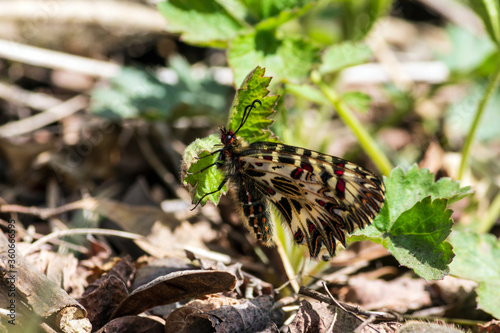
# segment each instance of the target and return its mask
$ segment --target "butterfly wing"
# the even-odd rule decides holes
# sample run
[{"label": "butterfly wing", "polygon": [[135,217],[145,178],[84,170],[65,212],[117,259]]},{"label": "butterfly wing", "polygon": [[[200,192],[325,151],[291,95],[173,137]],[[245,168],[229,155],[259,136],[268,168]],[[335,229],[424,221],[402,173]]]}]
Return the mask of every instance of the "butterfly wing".
[{"label": "butterfly wing", "polygon": [[[338,245],[345,245],[345,235],[370,224],[382,206],[384,199],[384,186],[380,179],[368,171],[354,164],[340,158],[301,148],[268,142],[259,142],[251,144],[239,154],[240,178],[246,184],[238,189],[258,201],[265,213],[265,222],[269,224],[269,201],[275,206],[292,231],[295,241],[300,244],[307,243],[311,257],[317,257],[323,247],[333,256]],[[264,223],[258,224],[262,231]]]}]

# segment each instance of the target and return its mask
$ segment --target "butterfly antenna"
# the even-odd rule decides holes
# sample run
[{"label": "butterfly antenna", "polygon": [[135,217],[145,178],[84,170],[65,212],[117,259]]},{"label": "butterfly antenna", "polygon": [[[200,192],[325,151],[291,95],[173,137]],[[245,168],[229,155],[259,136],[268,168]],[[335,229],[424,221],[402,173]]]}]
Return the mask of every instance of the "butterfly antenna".
[{"label": "butterfly antenna", "polygon": [[258,99],[255,99],[252,103],[252,104],[246,106],[243,115],[242,120],[239,126],[235,132],[233,133],[235,134],[240,130],[243,125],[244,125],[248,118],[252,109],[257,107],[255,103],[259,103],[261,107],[262,106],[262,102]]}]

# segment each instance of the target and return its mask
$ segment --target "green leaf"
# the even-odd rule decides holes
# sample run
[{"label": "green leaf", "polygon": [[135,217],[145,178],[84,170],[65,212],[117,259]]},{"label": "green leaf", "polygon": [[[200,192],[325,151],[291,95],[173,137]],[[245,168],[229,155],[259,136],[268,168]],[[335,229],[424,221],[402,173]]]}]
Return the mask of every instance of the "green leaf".
[{"label": "green leaf", "polygon": [[191,0],[187,1],[181,0],[169,0],[158,3],[158,8],[167,21],[166,29],[170,32],[181,33],[181,37],[183,41],[197,45],[216,47],[226,47],[229,40],[233,38],[242,31],[249,28],[245,23],[232,16],[226,9],[215,1],[211,0]]},{"label": "green leaf", "polygon": [[316,87],[309,84],[299,84],[287,83],[285,87],[287,93],[291,93],[295,95],[321,105],[329,105],[330,102],[328,100]]},{"label": "green leaf", "polygon": [[280,10],[276,16],[270,17],[260,22],[255,26],[256,30],[273,30],[278,28],[278,27],[291,20],[297,18],[301,16],[309,10],[312,6],[310,4],[300,8],[296,8],[284,10]]},{"label": "green leaf", "polygon": [[300,8],[305,6],[313,2],[315,0],[271,0],[273,1],[265,0],[241,0],[258,20],[262,21],[270,17],[277,16],[284,12],[287,12],[295,8]]},{"label": "green leaf", "polygon": [[[270,92],[267,88],[272,78],[264,76],[266,70],[257,66],[245,79],[236,94],[234,104],[228,125],[228,128],[234,131],[239,127],[246,107],[253,104],[255,107],[250,110],[250,115],[245,123],[238,132],[239,136],[250,142],[261,141],[278,141],[273,137],[269,127],[274,121],[267,118],[276,112],[273,109],[280,95],[268,96]],[[220,185],[225,178],[223,171],[214,164],[221,153],[209,154],[221,149],[221,140],[219,135],[212,135],[206,138],[197,140],[186,148],[183,158],[183,169],[188,171],[183,173],[183,184],[188,186],[194,203],[200,202],[202,206],[209,200],[217,205],[221,195],[227,191],[226,185],[220,191],[204,197],[205,194],[217,191]],[[263,104],[253,103],[257,98]],[[214,166],[208,168],[209,164]]]},{"label": "green leaf", "polygon": [[280,95],[274,95],[268,96],[269,92],[268,87],[272,77],[264,77],[265,69],[258,66],[246,77],[237,93],[228,124],[228,128],[234,131],[240,126],[245,108],[250,105],[256,100],[260,100],[262,104],[254,103],[255,107],[251,111],[250,115],[243,127],[238,131],[238,135],[244,138],[249,142],[266,141],[273,141],[277,142],[277,138],[273,138],[272,133],[269,128],[275,120],[267,119],[276,112],[273,109]]},{"label": "green leaf", "polygon": [[[214,134],[205,138],[196,140],[187,147],[183,156],[183,170],[187,170],[187,174],[184,174],[183,184],[188,187],[193,203],[197,203],[201,200],[200,204],[204,206],[208,199],[217,205],[222,194],[227,193],[227,186],[224,186],[221,191],[204,197],[205,194],[216,191],[225,178],[223,172],[214,165],[211,167],[207,167],[215,163],[219,155],[218,153],[209,156],[211,152],[216,150],[216,145],[220,143],[220,136]],[[205,168],[207,169],[201,172],[199,172]]]},{"label": "green leaf", "polygon": [[234,78],[235,82],[241,82],[249,71],[251,71],[257,64],[268,69],[268,72],[274,77],[273,81],[275,85],[281,81],[289,82],[299,82],[307,78],[314,64],[319,61],[319,50],[314,46],[300,37],[289,37],[277,38],[274,31],[263,30],[236,37],[230,44],[228,51],[228,61],[234,72]]},{"label": "green leaf", "polygon": [[345,68],[348,67],[364,63],[372,57],[372,51],[366,44],[358,42],[343,42],[343,43],[334,45],[326,49],[322,57],[322,63],[319,69],[320,73],[323,74],[333,73]]},{"label": "green leaf", "polygon": [[451,210],[447,209],[448,204],[458,200],[472,192],[469,187],[460,188],[459,182],[444,178],[434,183],[434,175],[426,169],[419,170],[415,164],[406,173],[399,167],[395,168],[385,180],[386,194],[386,200],[381,210],[374,220],[373,227],[366,228],[356,233],[356,237],[365,236],[372,240],[378,239],[398,260],[401,264],[410,267],[418,274],[428,280],[442,278],[448,271],[447,267],[453,258],[452,246],[445,241],[450,232],[452,224],[451,215]]},{"label": "green leaf", "polygon": [[357,111],[363,113],[367,113],[371,104],[372,100],[370,96],[366,94],[361,92],[354,91],[352,92],[347,92],[342,95],[342,98],[348,106]]},{"label": "green leaf", "polygon": [[500,309],[499,305],[500,295],[500,281],[498,278],[497,280],[481,282],[477,289],[478,298],[477,299],[478,307],[489,313],[495,317],[495,318],[500,319]]},{"label": "green leaf", "polygon": [[497,47],[500,47],[500,5],[498,0],[468,0],[469,6],[479,15],[483,22],[489,34],[491,39],[497,44]]},{"label": "green leaf", "polygon": [[495,280],[500,280],[500,242],[492,234],[478,234],[470,232],[458,231],[453,231],[450,240],[453,246],[456,257],[450,268],[452,274],[462,278],[473,280],[479,282]]},{"label": "green leaf", "polygon": [[98,88],[92,91],[91,111],[95,113],[114,120],[139,117],[156,120],[175,119],[180,117],[209,114],[216,118],[222,118],[221,110],[227,107],[226,95],[229,91],[228,87],[222,85],[216,82],[211,76],[207,75],[201,78],[192,76],[190,67],[182,57],[171,57],[170,66],[178,75],[178,82],[174,84],[167,84],[159,81],[157,77],[144,70],[129,68],[125,68],[115,77],[110,80],[111,85],[108,87]]},{"label": "green leaf", "polygon": [[497,318],[500,318],[500,309],[498,301],[500,298],[500,242],[493,234],[478,234],[470,232],[458,231],[453,231],[450,238],[456,256],[450,267],[450,272],[455,276],[476,281],[480,284],[477,290],[478,297],[477,301],[479,307]]},{"label": "green leaf", "polygon": [[452,246],[445,240],[449,234],[453,223],[451,219],[451,210],[447,209],[447,199],[438,199],[431,202],[430,196],[415,204],[415,206],[401,214],[391,227],[389,231],[389,236],[388,249],[401,264],[411,268],[419,275],[423,277],[427,280],[438,279],[442,279],[449,271],[448,266],[451,262],[453,257]]},{"label": "green leaf", "polygon": [[[452,44],[452,50],[447,54],[438,54],[436,57],[446,63],[450,70],[456,73],[463,74],[473,74],[486,60],[495,50],[494,44],[485,35],[477,35],[466,29],[459,26],[451,25],[446,28],[446,32]],[[474,50],[474,52],[470,52],[470,50]]]},{"label": "green leaf", "polygon": [[[451,136],[455,136],[459,135],[464,136],[468,135],[472,123],[479,104],[485,93],[485,85],[477,84],[468,89],[468,94],[458,102],[450,104],[445,115],[445,131]],[[500,135],[500,131],[498,131],[498,125],[500,122],[500,112],[498,112],[498,106],[500,103],[500,93],[496,92],[491,96],[491,100],[486,107],[482,116],[476,132],[477,141],[488,142],[497,139]]]},{"label": "green leaf", "polygon": [[[399,167],[395,168],[390,175],[385,181],[387,211],[381,212],[374,222],[379,230],[383,231],[387,231],[391,224],[404,212],[414,206],[417,202],[422,200],[428,196],[432,196],[433,200],[440,198],[448,199],[454,202],[471,193],[470,187],[466,187],[460,188],[459,181],[453,181],[448,178],[441,178],[438,182],[434,183],[434,175],[427,169],[423,169],[419,170],[417,165],[413,165],[406,173]],[[382,221],[382,217],[389,220]]]}]

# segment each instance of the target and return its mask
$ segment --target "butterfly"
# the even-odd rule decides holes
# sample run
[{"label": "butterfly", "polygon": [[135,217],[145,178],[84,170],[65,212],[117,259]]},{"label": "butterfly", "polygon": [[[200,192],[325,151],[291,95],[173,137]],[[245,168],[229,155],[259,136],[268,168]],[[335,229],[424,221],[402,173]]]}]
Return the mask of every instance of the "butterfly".
[{"label": "butterfly", "polygon": [[383,183],[377,176],[357,165],[337,157],[306,149],[273,142],[257,142],[249,143],[236,134],[243,127],[253,109],[263,105],[261,101],[257,99],[245,107],[241,122],[235,131],[221,127],[221,148],[203,157],[219,154],[215,162],[198,171],[197,173],[215,166],[222,169],[225,177],[216,191],[204,194],[193,209],[207,196],[219,192],[228,182],[234,187],[238,210],[246,226],[256,239],[268,245],[272,243],[274,231],[273,209],[290,230],[296,243],[308,245],[310,257],[317,258],[321,253],[334,256],[339,244],[345,247],[347,234],[371,224],[383,204],[385,191]]}]

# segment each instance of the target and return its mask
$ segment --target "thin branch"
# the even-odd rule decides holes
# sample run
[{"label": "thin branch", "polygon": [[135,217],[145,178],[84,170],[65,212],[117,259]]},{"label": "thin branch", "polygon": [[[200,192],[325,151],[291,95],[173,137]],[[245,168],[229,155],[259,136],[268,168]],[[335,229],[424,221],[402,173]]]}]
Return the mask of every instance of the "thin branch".
[{"label": "thin branch", "polygon": [[62,119],[86,107],[88,103],[88,98],[82,95],[77,95],[45,111],[29,117],[16,121],[10,122],[0,127],[0,137],[7,138],[25,134],[41,128],[47,125]]}]

